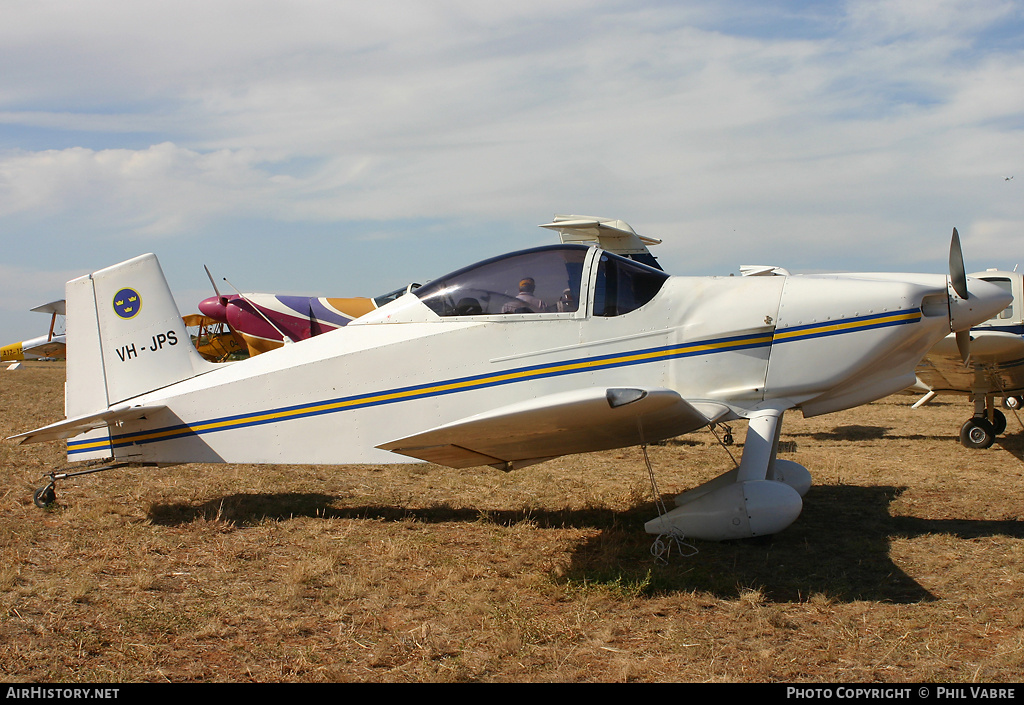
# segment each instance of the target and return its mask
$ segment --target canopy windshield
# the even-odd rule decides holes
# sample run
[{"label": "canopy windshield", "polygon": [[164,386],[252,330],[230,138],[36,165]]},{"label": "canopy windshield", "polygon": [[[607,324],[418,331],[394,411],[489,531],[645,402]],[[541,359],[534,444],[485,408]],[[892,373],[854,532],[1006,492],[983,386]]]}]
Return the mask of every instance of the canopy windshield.
[{"label": "canopy windshield", "polygon": [[577,245],[556,245],[511,253],[475,264],[433,281],[416,290],[415,294],[439,316],[485,315],[524,313],[564,313],[577,311],[580,296],[584,263],[589,247]]}]

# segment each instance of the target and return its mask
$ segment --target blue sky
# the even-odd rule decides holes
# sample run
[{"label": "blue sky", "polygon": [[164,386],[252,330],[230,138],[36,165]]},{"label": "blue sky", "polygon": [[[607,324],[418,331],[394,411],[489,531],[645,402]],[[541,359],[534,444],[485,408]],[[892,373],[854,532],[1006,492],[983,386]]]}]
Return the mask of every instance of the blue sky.
[{"label": "blue sky", "polygon": [[484,3],[479,1],[189,0],[0,0],[0,343],[45,333],[46,319],[27,309],[63,296],[63,281],[145,252],[157,252],[184,314],[212,292],[202,265],[244,290],[339,296],[375,295],[508,250],[550,243],[551,233],[536,227],[562,212],[624,219],[639,232],[665,240],[653,250],[668,271],[680,274],[729,274],[743,264],[776,264],[797,272],[840,270],[944,271],[951,227],[961,232],[969,270],[1024,264],[1024,2],[1003,0],[764,2],[733,0]]}]

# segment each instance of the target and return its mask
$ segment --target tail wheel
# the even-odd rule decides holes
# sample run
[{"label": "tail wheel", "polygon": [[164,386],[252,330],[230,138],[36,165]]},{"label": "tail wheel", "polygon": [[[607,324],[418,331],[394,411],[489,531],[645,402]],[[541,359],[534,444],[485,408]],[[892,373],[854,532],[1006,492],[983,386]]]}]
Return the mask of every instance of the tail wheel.
[{"label": "tail wheel", "polygon": [[965,447],[975,449],[982,449],[990,447],[994,442],[996,435],[995,429],[986,419],[978,417],[974,417],[965,422],[961,428],[960,433],[960,442]]},{"label": "tail wheel", "polygon": [[1019,396],[1010,396],[1004,398],[1003,402],[1005,407],[1011,409],[1016,409],[1020,408],[1024,400]]},{"label": "tail wheel", "polygon": [[46,508],[50,506],[54,503],[56,498],[54,485],[51,483],[35,491],[33,498],[35,505],[41,508]]}]

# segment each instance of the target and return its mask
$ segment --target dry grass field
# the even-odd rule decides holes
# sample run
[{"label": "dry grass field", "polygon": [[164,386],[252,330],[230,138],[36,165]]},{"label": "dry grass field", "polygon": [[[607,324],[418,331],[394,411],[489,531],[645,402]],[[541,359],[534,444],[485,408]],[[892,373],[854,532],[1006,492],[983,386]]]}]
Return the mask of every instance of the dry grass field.
[{"label": "dry grass field", "polygon": [[[507,474],[488,468],[455,470],[429,465],[334,467],[186,466],[110,471],[62,482],[55,507],[41,511],[31,500],[44,472],[64,464],[62,445],[0,446],[0,679],[9,682],[627,681],[678,682],[1017,682],[1024,668],[1024,432],[1012,413],[1007,437],[988,451],[967,451],[956,442],[958,427],[971,412],[963,399],[911,410],[912,399],[895,397],[852,411],[811,419],[789,414],[783,430],[783,455],[809,467],[815,479],[798,522],[770,540],[723,543],[694,542],[697,554],[655,559],[643,522],[657,515],[643,455],[637,448],[559,459]],[[62,418],[63,365],[38,362],[0,375],[0,433],[9,436]],[[731,467],[730,453],[706,430],[648,449],[661,493],[673,495]],[[740,453],[745,428],[737,424],[735,454]]]}]

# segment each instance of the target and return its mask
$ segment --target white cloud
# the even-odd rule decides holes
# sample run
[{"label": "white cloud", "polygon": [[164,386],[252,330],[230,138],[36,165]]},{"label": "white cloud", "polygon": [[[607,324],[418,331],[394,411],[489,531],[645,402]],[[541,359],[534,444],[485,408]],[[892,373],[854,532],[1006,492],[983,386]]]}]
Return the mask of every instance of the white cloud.
[{"label": "white cloud", "polygon": [[853,31],[860,33],[874,42],[883,42],[918,36],[933,37],[937,35],[950,36],[967,36],[991,26],[994,22],[1020,14],[1020,6],[1010,0],[854,0],[846,3],[847,21]]},{"label": "white cloud", "polygon": [[242,210],[260,211],[260,196],[280,186],[282,182],[257,168],[253,150],[221,150],[203,154],[168,143],[162,143],[143,150],[113,149],[96,151],[84,148],[10,154],[0,157],[0,217],[22,214],[51,218],[65,214],[73,216],[79,228],[107,229],[111,234],[130,229],[143,236],[179,234],[203,220]]}]

